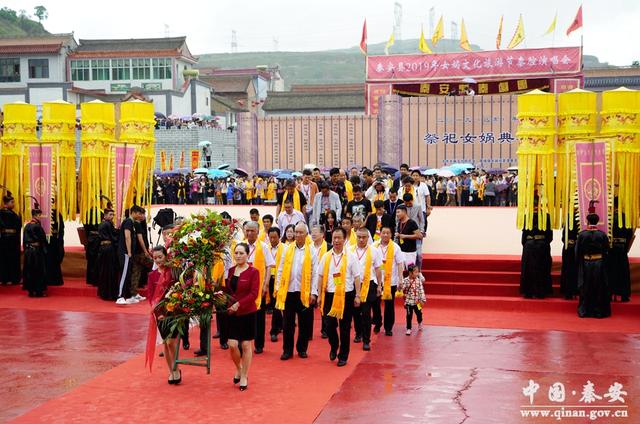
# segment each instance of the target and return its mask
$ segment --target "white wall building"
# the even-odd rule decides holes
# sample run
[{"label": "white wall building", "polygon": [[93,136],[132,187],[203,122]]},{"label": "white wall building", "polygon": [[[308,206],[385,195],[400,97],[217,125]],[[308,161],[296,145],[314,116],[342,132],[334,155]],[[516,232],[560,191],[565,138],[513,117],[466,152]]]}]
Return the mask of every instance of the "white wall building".
[{"label": "white wall building", "polygon": [[197,79],[198,71],[192,68],[198,61],[190,52],[186,44],[186,37],[109,40],[80,40],[77,44],[71,33],[49,36],[0,39],[0,109],[4,103],[22,101],[39,106],[44,102],[61,99],[78,104],[96,99],[117,103],[132,92],[153,101],[155,112],[181,117],[196,114],[209,115],[212,90],[208,84]]},{"label": "white wall building", "polygon": [[66,58],[68,53],[76,48],[77,44],[72,34],[60,34],[25,38],[0,38],[0,109],[7,103],[22,101],[40,106],[42,102],[60,99],[68,100],[68,91],[72,85],[66,80]]}]

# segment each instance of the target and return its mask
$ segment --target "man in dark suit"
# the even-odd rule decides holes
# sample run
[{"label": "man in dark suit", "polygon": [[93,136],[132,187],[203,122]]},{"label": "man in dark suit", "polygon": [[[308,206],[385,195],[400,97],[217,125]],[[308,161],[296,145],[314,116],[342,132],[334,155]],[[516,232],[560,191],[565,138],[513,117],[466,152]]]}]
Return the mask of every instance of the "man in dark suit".
[{"label": "man in dark suit", "polygon": [[381,228],[386,227],[393,228],[394,221],[391,215],[387,214],[385,208],[385,202],[380,200],[375,200],[374,205],[375,213],[368,216],[366,220],[364,225],[371,235],[374,241],[378,241],[380,238]]},{"label": "man in dark suit", "polygon": [[398,190],[393,188],[389,189],[389,199],[384,201],[384,208],[386,213],[391,217],[393,225],[390,227],[396,229],[396,210],[398,206],[404,203],[401,199],[398,199]]}]

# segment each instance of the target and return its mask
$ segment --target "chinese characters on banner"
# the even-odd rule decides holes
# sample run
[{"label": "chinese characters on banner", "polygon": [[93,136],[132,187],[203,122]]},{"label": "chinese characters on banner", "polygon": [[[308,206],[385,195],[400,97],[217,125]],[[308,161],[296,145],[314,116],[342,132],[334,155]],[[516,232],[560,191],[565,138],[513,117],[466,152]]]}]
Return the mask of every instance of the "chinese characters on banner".
[{"label": "chinese characters on banner", "polygon": [[445,80],[459,77],[508,79],[504,77],[517,77],[534,76],[538,78],[544,77],[575,76],[581,72],[581,52],[579,47],[569,47],[565,48],[549,48],[455,53],[426,55],[422,54],[379,56],[368,56],[366,67],[366,82],[384,82],[410,80]]},{"label": "chinese characters on banner", "polygon": [[392,89],[391,84],[366,84],[366,89],[365,93],[366,97],[366,111],[367,115],[377,115],[379,111],[379,102],[381,97],[385,95],[391,94]]},{"label": "chinese characters on banner", "polygon": [[194,170],[199,167],[200,153],[200,151],[196,149],[192,149],[194,150],[191,150],[191,169]]},{"label": "chinese characters on banner", "polygon": [[553,81],[553,88],[552,92],[557,93],[561,93],[569,91],[581,87],[581,78],[560,78]]},{"label": "chinese characters on banner", "polygon": [[468,89],[473,90],[476,95],[517,93],[537,89],[548,91],[550,87],[550,79],[524,79],[470,83],[448,82],[427,83],[415,84],[411,83],[403,84],[392,84],[392,93],[406,96],[449,95],[460,95],[465,93]]}]

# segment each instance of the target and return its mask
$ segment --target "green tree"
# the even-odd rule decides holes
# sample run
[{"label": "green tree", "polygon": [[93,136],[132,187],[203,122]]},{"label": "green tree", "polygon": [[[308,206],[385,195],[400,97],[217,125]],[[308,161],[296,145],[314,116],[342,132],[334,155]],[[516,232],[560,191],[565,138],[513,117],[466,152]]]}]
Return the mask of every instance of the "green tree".
[{"label": "green tree", "polygon": [[34,8],[34,14],[38,19],[40,23],[48,18],[48,13],[47,9],[44,6],[40,5]]}]

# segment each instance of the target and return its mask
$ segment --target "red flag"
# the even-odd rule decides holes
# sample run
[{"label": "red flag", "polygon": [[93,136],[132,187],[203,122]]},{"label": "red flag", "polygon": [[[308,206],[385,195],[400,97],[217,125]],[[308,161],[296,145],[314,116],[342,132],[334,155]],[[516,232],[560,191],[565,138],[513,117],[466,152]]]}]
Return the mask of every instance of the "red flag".
[{"label": "red flag", "polygon": [[363,27],[361,40],[360,43],[360,49],[363,54],[367,55],[367,36],[366,19],[365,19]]},{"label": "red flag", "polygon": [[582,5],[581,5],[578,10],[576,16],[570,26],[567,30],[566,34],[567,36],[572,32],[582,27],[583,23],[582,10]]}]

